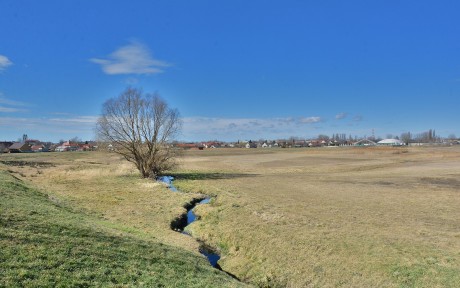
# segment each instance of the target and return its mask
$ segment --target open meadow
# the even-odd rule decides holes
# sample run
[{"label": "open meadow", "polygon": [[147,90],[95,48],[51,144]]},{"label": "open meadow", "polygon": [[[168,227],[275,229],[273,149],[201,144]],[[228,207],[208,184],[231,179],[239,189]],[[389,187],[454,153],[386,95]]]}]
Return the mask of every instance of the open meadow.
[{"label": "open meadow", "polygon": [[[44,194],[49,201],[92,219],[112,234],[156,245],[160,244],[180,254],[184,253],[199,264],[207,261],[197,252],[198,246],[194,238],[170,230],[170,222],[184,211],[183,206],[201,193],[215,196],[209,205],[197,206],[196,213],[202,218],[187,228],[189,233],[219,249],[222,257],[219,263],[222,268],[248,283],[264,287],[458,287],[460,283],[460,147],[356,147],[344,148],[268,149],[226,149],[190,150],[185,153],[177,170],[171,172],[177,179],[174,184],[186,194],[173,193],[160,184],[139,177],[133,167],[115,155],[95,152],[81,153],[49,153],[0,155],[0,170],[12,175]],[[219,285],[240,286],[224,273],[186,265],[209,276],[202,286],[211,285],[213,276]],[[2,216],[9,209],[2,207]]]},{"label": "open meadow", "polygon": [[218,195],[213,206],[196,208],[204,219],[192,226],[193,233],[220,248],[225,256],[220,265],[243,279],[262,284],[270,282],[272,286],[307,287],[460,287],[460,147],[432,148],[363,147],[358,148],[333,148],[272,150],[252,149],[232,151],[207,150],[188,153],[180,169],[189,180],[194,174],[197,180],[177,181],[179,189]]}]

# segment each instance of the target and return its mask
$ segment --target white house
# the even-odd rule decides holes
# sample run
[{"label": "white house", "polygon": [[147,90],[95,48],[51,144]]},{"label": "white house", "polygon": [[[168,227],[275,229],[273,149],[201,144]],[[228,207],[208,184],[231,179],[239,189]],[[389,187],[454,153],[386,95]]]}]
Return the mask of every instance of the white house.
[{"label": "white house", "polygon": [[378,142],[377,141],[377,145],[381,145],[396,146],[403,146],[404,144],[401,140],[397,139],[384,139]]}]

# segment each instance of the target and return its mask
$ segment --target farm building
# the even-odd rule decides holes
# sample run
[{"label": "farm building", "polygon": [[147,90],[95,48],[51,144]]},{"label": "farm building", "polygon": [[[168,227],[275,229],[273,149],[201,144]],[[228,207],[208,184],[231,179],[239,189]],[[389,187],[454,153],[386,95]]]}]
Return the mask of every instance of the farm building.
[{"label": "farm building", "polygon": [[396,146],[401,146],[405,144],[400,140],[398,139],[384,139],[378,142],[377,141],[377,145],[381,145]]},{"label": "farm building", "polygon": [[363,139],[359,141],[354,143],[353,145],[356,146],[373,146],[377,144],[373,141],[368,139]]},{"label": "farm building", "polygon": [[23,142],[15,142],[17,143],[13,143],[10,147],[8,147],[10,153],[15,153],[28,152],[32,152],[31,147],[32,146],[28,144]]},{"label": "farm building", "polygon": [[14,143],[12,142],[0,142],[0,153],[6,153],[10,150],[7,149]]}]

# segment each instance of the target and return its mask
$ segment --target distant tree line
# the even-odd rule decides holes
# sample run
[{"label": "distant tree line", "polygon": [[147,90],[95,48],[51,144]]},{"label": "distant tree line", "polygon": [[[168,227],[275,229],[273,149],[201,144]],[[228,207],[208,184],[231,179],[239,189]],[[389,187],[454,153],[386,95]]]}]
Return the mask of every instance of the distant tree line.
[{"label": "distant tree line", "polygon": [[[400,139],[407,144],[415,142],[418,143],[434,143],[439,142],[441,141],[441,137],[437,136],[435,130],[433,129],[428,129],[430,130],[421,133],[415,134],[410,133],[412,132],[406,132],[402,133]],[[449,135],[454,137],[451,139],[455,139],[455,135]]]},{"label": "distant tree line", "polygon": [[[391,134],[387,134],[385,138],[394,139],[398,139],[406,144],[413,143],[439,143],[445,140],[457,140],[456,134],[451,134],[446,138],[440,137],[433,128],[428,130],[420,133],[403,132],[400,136]],[[335,133],[329,137],[328,135],[320,134],[317,137],[318,140],[325,141],[329,141],[341,143],[355,142],[362,138],[358,138],[357,136],[347,135],[343,133]],[[365,136],[363,138],[368,139],[375,141],[379,141],[383,139],[373,135],[369,137]]]}]

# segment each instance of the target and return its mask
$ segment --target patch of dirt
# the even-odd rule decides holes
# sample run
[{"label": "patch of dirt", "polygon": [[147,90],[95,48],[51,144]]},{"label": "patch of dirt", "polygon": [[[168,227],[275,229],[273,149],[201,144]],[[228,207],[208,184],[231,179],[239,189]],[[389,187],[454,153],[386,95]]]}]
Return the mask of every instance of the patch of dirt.
[{"label": "patch of dirt", "polygon": [[421,182],[423,183],[440,186],[447,187],[456,188],[460,188],[460,180],[451,178],[443,178],[427,177],[423,177],[425,178],[421,178]]},{"label": "patch of dirt", "polygon": [[394,185],[394,183],[385,181],[378,181],[380,182],[376,182],[374,183],[378,185],[389,186]]},{"label": "patch of dirt", "polygon": [[47,162],[34,162],[24,161],[18,160],[20,161],[0,161],[0,163],[1,163],[8,166],[14,166],[23,167],[25,166],[38,168],[41,167],[55,167],[55,165],[51,163]]}]

